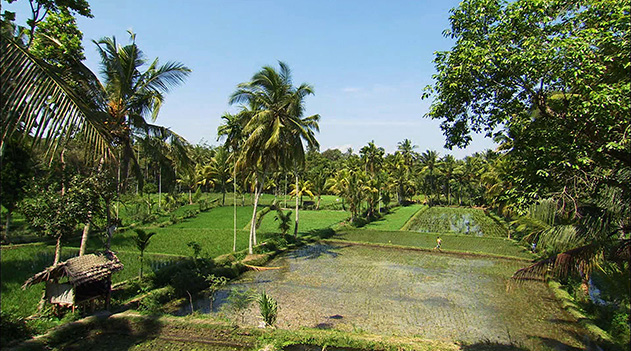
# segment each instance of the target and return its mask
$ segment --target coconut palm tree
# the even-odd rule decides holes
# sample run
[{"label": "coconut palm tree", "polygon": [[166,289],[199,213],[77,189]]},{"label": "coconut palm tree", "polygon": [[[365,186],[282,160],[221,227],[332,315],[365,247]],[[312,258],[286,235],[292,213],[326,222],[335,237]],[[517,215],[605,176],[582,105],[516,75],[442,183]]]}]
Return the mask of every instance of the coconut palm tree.
[{"label": "coconut palm tree", "polygon": [[438,200],[437,198],[435,202],[431,200],[431,194],[437,194],[436,187],[436,170],[439,163],[438,152],[431,150],[427,150],[420,155],[421,169],[424,174],[425,174],[425,178],[428,183],[428,190],[429,188],[428,198],[430,205],[436,202],[437,204]]},{"label": "coconut palm tree", "polygon": [[418,155],[414,150],[419,146],[412,144],[411,140],[407,139],[402,140],[404,141],[398,143],[397,146],[398,151],[403,155],[406,165],[411,169]]},{"label": "coconut palm tree", "polygon": [[[113,136],[115,145],[120,147],[120,165],[124,185],[127,181],[130,165],[141,183],[142,177],[132,146],[134,136],[157,136],[164,140],[168,139],[169,144],[178,149],[180,153],[185,154],[186,140],[166,128],[152,124],[147,121],[155,122],[164,100],[164,95],[173,87],[182,83],[192,70],[177,62],[167,62],[161,66],[157,58],[150,63],[135,43],[135,33],[129,32],[131,43],[124,46],[119,45],[114,37],[106,37],[94,42],[101,58],[101,72],[103,76],[106,106],[105,110],[109,116],[107,123],[108,129]],[[145,70],[141,70],[145,64],[150,64]]]},{"label": "coconut palm tree", "polygon": [[255,197],[248,252],[252,253],[252,245],[256,243],[256,228],[255,223],[258,203],[267,175],[275,170],[284,169],[298,169],[304,165],[305,151],[303,139],[309,147],[317,148],[318,144],[314,132],[319,131],[319,115],[304,117],[304,99],[309,95],[313,94],[313,88],[309,85],[304,83],[297,87],[292,86],[291,72],[285,63],[279,61],[280,71],[268,66],[264,67],[252,77],[251,81],[240,84],[229,100],[231,104],[240,104],[250,106],[251,116],[245,125],[243,130],[246,137],[243,143],[242,150],[237,163],[238,167],[249,168],[254,172]]}]

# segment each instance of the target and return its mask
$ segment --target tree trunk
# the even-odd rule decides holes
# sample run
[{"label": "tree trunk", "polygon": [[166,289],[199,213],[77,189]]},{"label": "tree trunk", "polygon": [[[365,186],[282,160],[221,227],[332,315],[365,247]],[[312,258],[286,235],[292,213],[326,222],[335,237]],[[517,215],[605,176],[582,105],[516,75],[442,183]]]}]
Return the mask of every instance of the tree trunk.
[{"label": "tree trunk", "polygon": [[236,195],[237,191],[236,186],[236,164],[234,169],[233,186],[233,223],[234,229],[233,248],[233,252],[236,252],[237,230],[237,212]]},{"label": "tree trunk", "polygon": [[192,191],[189,187],[188,195],[189,193],[189,204],[191,205],[193,204],[192,195]]},{"label": "tree trunk", "polygon": [[10,243],[9,240],[9,230],[12,213],[12,210],[7,209],[6,221],[5,230],[3,236],[3,241],[7,242],[5,243]]},{"label": "tree trunk", "polygon": [[316,206],[316,210],[319,210],[321,199],[321,194],[318,194],[318,198]]},{"label": "tree trunk", "polygon": [[144,251],[141,251],[140,256],[140,261],[139,276],[142,281],[143,275],[143,267]]},{"label": "tree trunk", "polygon": [[90,226],[90,221],[88,221],[84,226],[79,252],[79,256],[83,256],[87,245],[87,241],[89,236]]},{"label": "tree trunk", "polygon": [[295,240],[297,237],[298,230],[299,224],[299,192],[299,180],[298,173],[295,174],[296,196],[296,200],[295,209],[296,213],[295,217],[294,238]]},{"label": "tree trunk", "polygon": [[59,263],[61,256],[61,235],[58,235],[56,244],[54,261],[53,265],[55,265],[58,263]]},{"label": "tree trunk", "polygon": [[287,183],[288,185],[287,180],[287,174],[285,174],[285,182],[284,199],[284,208],[287,208]]},{"label": "tree trunk", "polygon": [[255,189],[252,220],[251,221],[250,233],[249,242],[249,251],[248,249],[249,254],[253,254],[253,246],[257,245],[256,234],[256,219],[258,202],[259,202],[260,193],[259,189],[262,190],[264,179],[261,179],[261,185],[259,185],[259,180],[257,175],[255,181]]},{"label": "tree trunk", "polygon": [[111,235],[110,228],[112,224],[111,223],[111,213],[110,209],[111,199],[107,198],[109,199],[106,199],[106,229],[107,235],[106,250],[110,252],[111,242]]},{"label": "tree trunk", "polygon": [[162,191],[161,186],[161,169],[160,167],[159,174],[159,196],[158,207],[160,210],[161,206],[161,195]]}]

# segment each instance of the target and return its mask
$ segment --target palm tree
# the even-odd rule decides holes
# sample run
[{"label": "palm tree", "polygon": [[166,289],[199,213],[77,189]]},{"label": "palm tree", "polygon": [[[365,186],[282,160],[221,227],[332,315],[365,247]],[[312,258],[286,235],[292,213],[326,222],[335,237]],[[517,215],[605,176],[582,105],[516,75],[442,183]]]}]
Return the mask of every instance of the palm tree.
[{"label": "palm tree", "polygon": [[[431,150],[427,150],[420,155],[420,159],[422,170],[422,172],[426,174],[425,179],[429,184],[428,188],[429,190],[428,194],[428,198],[430,205],[435,203],[431,199],[431,195],[437,193],[435,186],[436,181],[435,176],[435,171],[437,167],[439,162],[438,157],[438,152]],[[438,202],[438,199],[435,201]]]},{"label": "palm tree", "polygon": [[291,72],[285,63],[279,61],[280,71],[268,66],[264,67],[252,77],[251,81],[240,84],[229,100],[231,104],[241,104],[250,106],[251,116],[244,127],[244,133],[247,137],[244,142],[237,166],[251,168],[254,173],[255,196],[248,252],[252,253],[252,245],[256,243],[256,228],[255,223],[258,203],[266,178],[271,171],[282,169],[298,169],[304,164],[305,152],[303,139],[309,147],[317,148],[318,144],[313,133],[318,130],[319,115],[304,117],[304,99],[309,95],[313,94],[313,88],[304,83],[297,87],[292,86]]},{"label": "palm tree", "polygon": [[386,151],[381,147],[377,147],[374,143],[374,141],[370,141],[367,146],[360,149],[360,153],[362,161],[365,166],[365,171],[370,173],[373,178],[380,168],[383,161],[383,157]]},{"label": "palm tree", "polygon": [[145,70],[141,71],[142,66],[148,63],[143,53],[135,43],[135,34],[129,31],[131,43],[125,46],[118,45],[114,37],[110,38],[106,37],[94,42],[97,46],[101,59],[101,73],[103,73],[106,110],[109,116],[107,124],[116,145],[120,147],[120,165],[124,185],[127,181],[129,166],[131,166],[140,182],[142,177],[132,146],[132,142],[135,135],[148,136],[157,136],[163,139],[167,139],[171,145],[185,152],[185,140],[168,129],[147,122],[148,117],[154,123],[164,101],[164,94],[168,92],[170,88],[183,82],[191,70],[179,62],[168,62],[162,66],[157,59],[153,60]]},{"label": "palm tree", "polygon": [[[292,189],[290,193],[290,197],[295,197],[296,203],[296,211],[298,214],[299,204],[302,206],[302,199],[304,195],[306,195],[313,199],[314,195],[312,191],[312,183],[308,180],[298,181],[298,176],[296,173],[296,183],[291,185]],[[295,219],[294,234],[294,238],[296,238],[298,229],[298,222],[299,218],[297,214]]]},{"label": "palm tree", "polygon": [[317,196],[316,210],[320,209],[321,196],[327,191],[327,181],[331,173],[329,169],[323,167],[319,167],[309,172],[309,180],[312,185],[312,190],[315,196]]},{"label": "palm tree", "polygon": [[417,145],[413,145],[411,141],[408,139],[404,139],[403,141],[398,143],[397,145],[398,147],[398,151],[403,155],[405,162],[406,165],[411,169],[415,160],[417,156],[417,154],[418,153],[414,152],[414,149],[419,147]]},{"label": "palm tree", "polygon": [[451,184],[454,177],[455,170],[456,164],[455,158],[451,155],[445,155],[441,160],[439,164],[439,168],[443,176],[444,184],[444,190],[448,205],[451,205]]},{"label": "palm tree", "polygon": [[224,148],[225,148],[231,152],[231,158],[233,170],[232,182],[233,186],[233,252],[236,252],[237,228],[237,199],[237,160],[241,146],[244,140],[243,128],[247,120],[251,114],[245,108],[241,113],[234,115],[227,113],[220,117],[226,122],[218,127],[218,140],[225,136]]},{"label": "palm tree", "polygon": [[151,237],[157,233],[153,232],[148,233],[141,229],[134,229],[137,235],[133,238],[137,248],[140,252],[140,266],[139,275],[142,280],[143,277],[143,265],[144,253],[149,244]]}]

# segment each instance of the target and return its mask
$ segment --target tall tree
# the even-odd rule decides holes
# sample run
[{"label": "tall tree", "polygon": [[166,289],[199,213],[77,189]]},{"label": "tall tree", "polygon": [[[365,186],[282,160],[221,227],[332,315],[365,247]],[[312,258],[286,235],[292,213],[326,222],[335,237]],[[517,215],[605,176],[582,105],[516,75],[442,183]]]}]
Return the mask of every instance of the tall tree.
[{"label": "tall tree", "polygon": [[583,267],[587,271],[597,257],[609,257],[629,244],[618,236],[626,236],[631,230],[631,128],[631,56],[628,49],[631,45],[631,15],[628,1],[563,0],[547,1],[520,0],[512,2],[493,0],[465,0],[450,15],[451,29],[446,32],[456,43],[451,50],[437,53],[434,61],[438,72],[433,86],[427,88],[424,97],[435,97],[428,117],[441,120],[448,147],[469,145],[471,131],[483,131],[502,140],[502,147],[517,167],[508,176],[513,187],[509,196],[522,208],[542,198],[552,196],[565,204],[562,208],[576,215],[574,226],[585,240],[576,247],[522,272],[545,273],[550,264],[567,268]]},{"label": "tall tree", "polygon": [[[428,194],[428,200],[430,205],[438,203],[439,198],[439,194],[437,194],[436,185],[436,170],[439,163],[439,157],[438,152],[431,150],[427,150],[420,155],[421,170],[424,175],[425,182],[428,184],[426,186],[429,191]],[[436,201],[431,199],[432,195],[437,195]]]},{"label": "tall tree", "polygon": [[243,109],[240,114],[234,115],[227,113],[221,117],[225,122],[218,127],[218,140],[225,137],[224,147],[231,152],[231,160],[233,173],[232,177],[233,189],[233,251],[236,252],[237,230],[237,199],[237,161],[241,147],[243,143],[244,139],[243,129],[251,114],[250,114],[248,109]]},{"label": "tall tree", "polygon": [[[108,128],[120,150],[120,164],[124,185],[127,181],[129,167],[131,166],[140,182],[142,182],[142,175],[132,147],[132,142],[135,135],[146,136],[156,136],[169,142],[181,154],[185,154],[186,140],[166,128],[149,123],[146,119],[156,120],[164,100],[164,94],[169,92],[170,88],[182,83],[191,70],[179,62],[167,62],[161,66],[157,58],[149,63],[135,41],[136,37],[134,33],[130,32],[130,44],[123,46],[119,45],[114,37],[110,38],[106,37],[94,42],[97,46],[101,59],[101,71],[104,81],[105,99],[107,103],[107,112],[109,116]],[[145,70],[141,70],[145,64],[150,64]]]},{"label": "tall tree", "polygon": [[309,85],[304,83],[297,87],[292,86],[291,72],[288,66],[283,62],[279,62],[280,71],[268,66],[264,67],[252,77],[251,81],[240,84],[229,100],[231,104],[242,104],[256,107],[244,128],[244,132],[247,136],[243,144],[243,148],[238,163],[243,167],[249,167],[254,171],[255,196],[249,245],[249,250],[252,254],[252,245],[256,243],[256,215],[258,203],[266,178],[272,171],[280,169],[299,169],[304,165],[305,151],[303,140],[311,147],[317,148],[318,144],[314,132],[319,130],[318,123],[319,115],[304,117],[304,99],[309,95],[313,94],[313,88]]}]

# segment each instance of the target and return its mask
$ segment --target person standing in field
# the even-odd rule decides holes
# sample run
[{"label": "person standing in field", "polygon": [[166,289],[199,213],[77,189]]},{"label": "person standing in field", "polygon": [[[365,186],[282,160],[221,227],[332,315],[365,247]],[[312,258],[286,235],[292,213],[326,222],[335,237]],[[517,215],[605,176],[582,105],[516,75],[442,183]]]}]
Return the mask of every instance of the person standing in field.
[{"label": "person standing in field", "polygon": [[437,250],[436,249],[442,252],[441,248],[442,240],[438,235],[436,242],[437,240],[437,244],[435,248],[433,249]]}]

